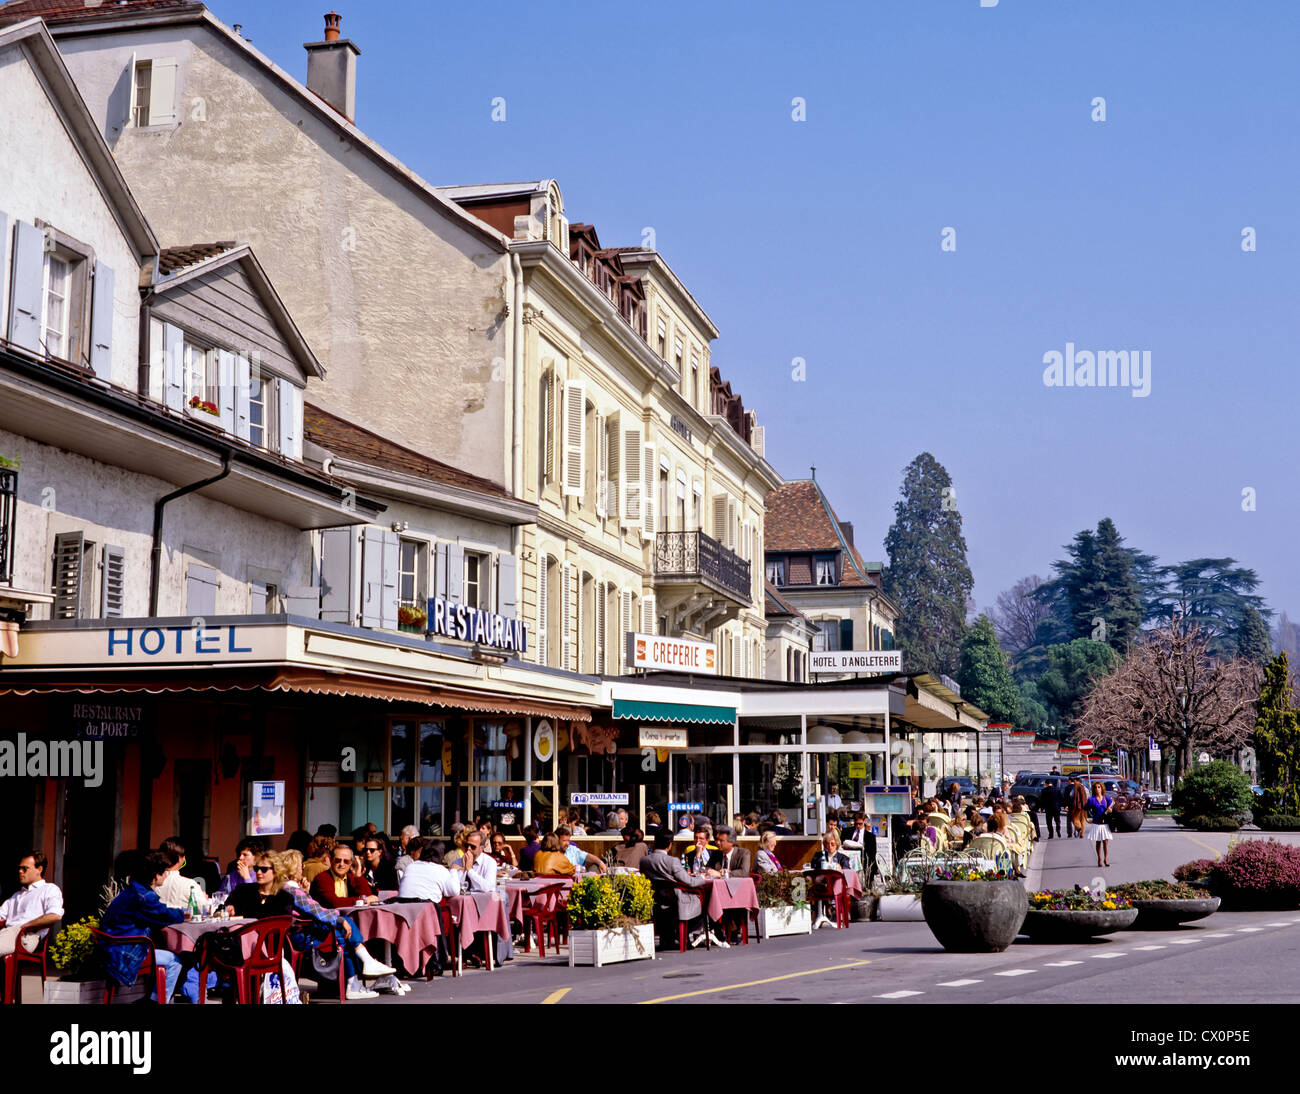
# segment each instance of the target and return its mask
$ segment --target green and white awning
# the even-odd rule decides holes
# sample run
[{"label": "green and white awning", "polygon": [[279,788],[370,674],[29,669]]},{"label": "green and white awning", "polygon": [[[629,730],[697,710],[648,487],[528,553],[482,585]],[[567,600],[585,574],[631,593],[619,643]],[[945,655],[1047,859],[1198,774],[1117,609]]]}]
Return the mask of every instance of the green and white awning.
[{"label": "green and white awning", "polygon": [[735,707],[697,705],[682,703],[670,703],[613,699],[613,718],[646,722],[734,724],[736,720],[736,711]]}]

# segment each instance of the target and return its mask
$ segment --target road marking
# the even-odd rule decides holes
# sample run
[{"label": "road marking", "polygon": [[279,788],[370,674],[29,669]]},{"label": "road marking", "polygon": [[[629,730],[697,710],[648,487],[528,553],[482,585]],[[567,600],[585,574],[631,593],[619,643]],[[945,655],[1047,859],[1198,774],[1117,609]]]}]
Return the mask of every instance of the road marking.
[{"label": "road marking", "polygon": [[1171,945],[1181,945],[1194,944],[1199,942],[1200,938],[1188,938],[1182,939],[1171,940]]},{"label": "road marking", "polygon": [[1230,937],[1230,933],[1221,933],[1213,933],[1207,934],[1203,937],[1212,938],[1225,938]]},{"label": "road marking", "polygon": [[995,973],[995,975],[1009,977],[1030,974],[1036,971],[1035,969],[1014,969]]},{"label": "road marking", "polygon": [[1278,922],[1271,922],[1266,924],[1266,926],[1271,927],[1279,927],[1289,925],[1294,921],[1280,921]]},{"label": "road marking", "polygon": [[923,994],[925,992],[910,990],[901,990],[893,992],[875,995],[876,998],[891,999],[898,999]]},{"label": "road marking", "polygon": [[1046,963],[1050,967],[1066,967],[1081,964],[1081,961],[1068,960],[1059,961]]},{"label": "road marking", "polygon": [[571,988],[562,988],[551,993],[542,1001],[542,1005],[553,1004],[557,1003],[565,994],[572,990]]},{"label": "road marking", "polygon": [[815,975],[870,964],[870,960],[862,959],[824,967],[741,983],[727,985],[646,1000],[642,1000],[640,1004],[654,1004],[764,984],[810,975]]},{"label": "road marking", "polygon": [[983,982],[981,979],[960,979],[952,981],[939,983],[935,986],[956,987],[966,986]]},{"label": "road marking", "polygon": [[1194,843],[1212,852],[1216,861],[1222,858],[1222,852],[1218,849],[1207,843],[1185,832],[1179,833]]},{"label": "road marking", "polygon": [[1148,945],[1135,947],[1134,949],[1138,951],[1151,951],[1165,948],[1165,945],[1156,944]]},{"label": "road marking", "polygon": [[1238,929],[1238,933],[1252,933],[1261,931],[1265,928],[1257,927],[1243,927]]},{"label": "road marking", "polygon": [[1126,956],[1125,952],[1109,952],[1100,954],[1092,955],[1093,959],[1112,959]]}]

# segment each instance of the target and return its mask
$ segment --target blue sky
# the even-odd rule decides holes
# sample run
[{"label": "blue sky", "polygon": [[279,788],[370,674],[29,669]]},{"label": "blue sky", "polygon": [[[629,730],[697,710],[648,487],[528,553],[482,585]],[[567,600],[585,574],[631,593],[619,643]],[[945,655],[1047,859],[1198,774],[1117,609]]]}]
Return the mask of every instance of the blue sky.
[{"label": "blue sky", "polygon": [[[1259,571],[1270,606],[1300,616],[1300,576],[1292,563],[1299,534],[1296,437],[1300,170],[1300,87],[1293,78],[1300,6],[1277,3],[998,0],[862,0],[858,4],[658,3],[638,8],[603,3],[452,5],[424,0],[340,4],[343,33],[359,45],[358,125],[435,185],[557,177],[571,219],[595,223],[604,244],[636,243],[653,226],[658,248],[722,330],[712,358],[766,426],[767,456],[787,478],[816,473],[867,559],[879,559],[905,464],[928,449],[953,476],[981,609],[1020,576],[1048,570],[1076,531],[1110,515],[1127,541],[1168,561],[1229,554]],[[213,11],[286,69],[305,80],[304,42],[322,37],[321,2],[212,0]],[[1149,349],[1152,391],[1043,386],[1043,355],[1070,342],[1082,350]],[[506,122],[491,122],[492,98],[506,98]],[[1242,252],[1242,228],[1256,229],[1257,251]],[[940,250],[943,228],[956,228],[956,251]],[[807,381],[791,380],[793,358],[807,361]],[[793,98],[806,100],[806,122],[791,120]],[[1096,96],[1105,97],[1106,121],[1091,120]],[[1244,488],[1256,490],[1256,511],[1242,511]]]}]

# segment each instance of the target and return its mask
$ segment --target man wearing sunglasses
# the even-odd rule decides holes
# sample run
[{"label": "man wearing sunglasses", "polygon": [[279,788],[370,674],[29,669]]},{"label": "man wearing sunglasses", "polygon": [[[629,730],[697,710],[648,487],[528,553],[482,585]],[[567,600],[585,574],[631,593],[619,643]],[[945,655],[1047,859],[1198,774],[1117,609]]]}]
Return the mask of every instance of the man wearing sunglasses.
[{"label": "man wearing sunglasses", "polygon": [[393,864],[388,860],[383,846],[377,838],[368,838],[364,846],[364,854],[365,862],[362,874],[374,892],[395,891],[399,888],[397,875]]},{"label": "man wearing sunglasses", "polygon": [[342,843],[333,850],[329,871],[318,874],[310,889],[311,896],[327,908],[344,908],[355,907],[359,901],[368,904],[378,903],[378,899],[367,880],[353,871],[353,850]]},{"label": "man wearing sunglasses", "polygon": [[[450,868],[454,871],[463,871],[464,886],[469,892],[495,893],[497,889],[497,861],[485,851],[481,831],[475,830],[467,839],[461,861]],[[513,941],[508,937],[501,939],[500,956],[502,961],[513,960]]]},{"label": "man wearing sunglasses", "polygon": [[13,953],[20,944],[26,952],[34,952],[51,925],[62,919],[64,912],[62,895],[58,887],[44,880],[43,875],[47,860],[42,852],[34,851],[21,858],[18,867],[18,881],[22,887],[0,905],[0,957]]}]

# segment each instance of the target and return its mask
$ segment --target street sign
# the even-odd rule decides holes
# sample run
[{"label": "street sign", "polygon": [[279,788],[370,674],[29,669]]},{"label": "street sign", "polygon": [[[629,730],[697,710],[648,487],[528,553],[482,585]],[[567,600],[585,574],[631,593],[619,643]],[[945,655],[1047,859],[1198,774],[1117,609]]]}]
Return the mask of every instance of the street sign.
[{"label": "street sign", "polygon": [[1093,742],[1087,738],[1078,742],[1077,749],[1079,754],[1086,757],[1092,753],[1095,747]]},{"label": "street sign", "polygon": [[1158,763],[1161,759],[1161,751],[1158,745],[1149,749],[1149,759],[1151,762]]}]

